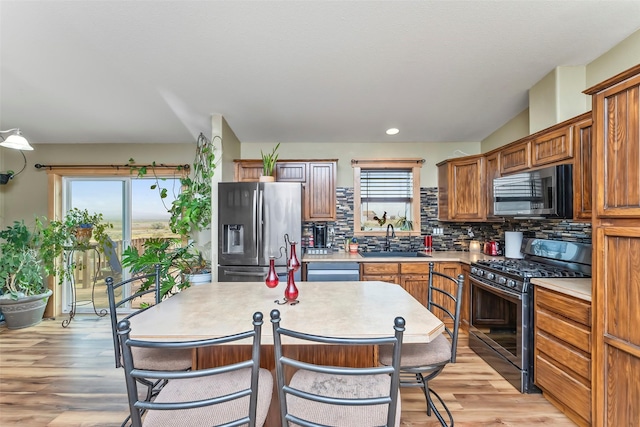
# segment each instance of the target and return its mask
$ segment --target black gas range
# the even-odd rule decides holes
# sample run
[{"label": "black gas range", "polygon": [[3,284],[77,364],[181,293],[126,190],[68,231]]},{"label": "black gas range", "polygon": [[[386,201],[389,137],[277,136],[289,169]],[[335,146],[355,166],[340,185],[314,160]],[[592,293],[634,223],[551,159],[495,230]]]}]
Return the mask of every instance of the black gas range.
[{"label": "black gas range", "polygon": [[542,239],[524,239],[521,250],[524,255],[523,259],[482,260],[471,264],[470,284],[471,288],[470,311],[469,346],[524,394],[539,391],[533,384],[533,291],[530,279],[547,277],[560,278],[572,278],[591,277],[591,245]]}]

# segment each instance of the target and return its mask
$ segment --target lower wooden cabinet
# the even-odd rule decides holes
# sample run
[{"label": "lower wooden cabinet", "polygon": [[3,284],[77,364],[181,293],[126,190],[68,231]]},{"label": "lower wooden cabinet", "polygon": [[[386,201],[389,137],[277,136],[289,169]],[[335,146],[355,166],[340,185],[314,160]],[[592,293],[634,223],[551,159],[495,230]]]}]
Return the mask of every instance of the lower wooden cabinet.
[{"label": "lower wooden cabinet", "polygon": [[535,344],[534,377],[535,384],[542,390],[546,398],[580,426],[591,426],[591,306],[590,302],[536,286],[535,291]]},{"label": "lower wooden cabinet", "polygon": [[470,287],[470,265],[466,264],[461,264],[461,272],[464,276],[463,295],[462,293],[461,312],[460,327],[463,331],[468,332],[470,323],[470,300],[471,296]]}]

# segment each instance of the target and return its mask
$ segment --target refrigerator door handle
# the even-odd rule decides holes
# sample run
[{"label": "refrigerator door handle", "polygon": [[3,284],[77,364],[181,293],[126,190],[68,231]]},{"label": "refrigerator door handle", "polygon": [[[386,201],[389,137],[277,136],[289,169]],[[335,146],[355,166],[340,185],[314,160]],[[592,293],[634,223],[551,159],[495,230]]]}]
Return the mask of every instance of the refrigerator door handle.
[{"label": "refrigerator door handle", "polygon": [[252,272],[248,272],[229,270],[225,269],[224,271],[225,275],[230,276],[246,276],[255,277],[259,275],[260,275],[260,273]]},{"label": "refrigerator door handle", "polygon": [[263,218],[264,212],[263,214],[264,203],[263,190],[258,190],[257,210],[256,225],[256,253],[260,255],[260,248],[262,248],[264,236],[263,223]]}]

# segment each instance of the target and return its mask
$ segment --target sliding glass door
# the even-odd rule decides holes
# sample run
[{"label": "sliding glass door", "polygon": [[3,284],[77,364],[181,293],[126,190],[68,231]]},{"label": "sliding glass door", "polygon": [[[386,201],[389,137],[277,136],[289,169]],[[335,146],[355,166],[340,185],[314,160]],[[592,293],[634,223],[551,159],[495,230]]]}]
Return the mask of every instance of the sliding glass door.
[{"label": "sliding glass door", "polygon": [[[169,191],[166,198],[161,199],[157,189],[151,188],[155,180],[130,177],[68,177],[63,179],[63,199],[64,213],[73,208],[86,209],[91,213],[101,213],[105,221],[113,224],[113,228],[107,231],[113,246],[100,249],[93,245],[87,250],[76,250],[72,255],[77,267],[74,276],[75,283],[64,283],[62,291],[62,302],[63,312],[69,312],[72,304],[71,286],[75,286],[76,294],[77,312],[90,312],[108,307],[105,279],[110,276],[119,281],[129,277],[128,273],[121,265],[121,256],[124,249],[131,245],[141,250],[146,238],[169,238],[178,237],[169,230],[169,216],[167,209],[173,200],[173,192]],[[167,178],[163,183],[164,188],[180,189],[179,179]],[[128,288],[125,293],[130,293]]]}]

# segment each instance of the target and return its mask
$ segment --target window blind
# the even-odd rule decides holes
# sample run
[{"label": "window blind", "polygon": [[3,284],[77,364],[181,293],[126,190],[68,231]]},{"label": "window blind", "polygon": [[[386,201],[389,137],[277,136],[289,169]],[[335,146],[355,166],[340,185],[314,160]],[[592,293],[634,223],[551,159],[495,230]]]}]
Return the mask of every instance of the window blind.
[{"label": "window blind", "polygon": [[360,178],[361,196],[361,201],[365,203],[380,202],[408,202],[412,201],[413,191],[413,175],[411,169],[374,169],[370,170],[361,170]]}]

